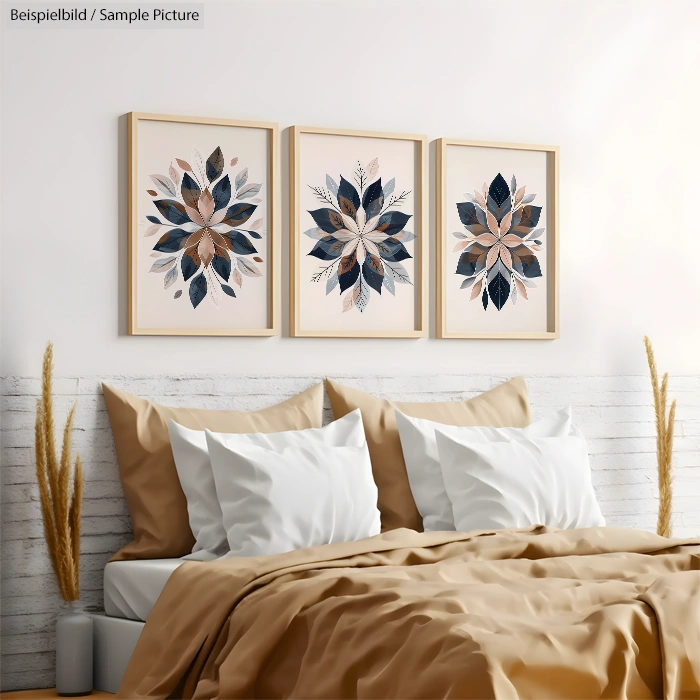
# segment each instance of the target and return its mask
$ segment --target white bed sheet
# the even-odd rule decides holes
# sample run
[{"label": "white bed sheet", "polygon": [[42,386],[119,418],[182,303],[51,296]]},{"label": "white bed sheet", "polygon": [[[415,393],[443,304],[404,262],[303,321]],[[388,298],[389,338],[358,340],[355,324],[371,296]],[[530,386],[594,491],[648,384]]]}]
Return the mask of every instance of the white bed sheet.
[{"label": "white bed sheet", "polygon": [[175,559],[142,560],[109,562],[104,569],[104,606],[106,615],[145,622],[172,572],[187,560],[179,558]]}]

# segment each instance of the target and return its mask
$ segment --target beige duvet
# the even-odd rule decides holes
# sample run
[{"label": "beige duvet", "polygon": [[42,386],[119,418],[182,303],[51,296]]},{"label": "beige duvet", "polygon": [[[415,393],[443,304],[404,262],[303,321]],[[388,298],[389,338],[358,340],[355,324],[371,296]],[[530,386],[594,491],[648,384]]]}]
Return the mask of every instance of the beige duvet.
[{"label": "beige duvet", "polygon": [[277,556],[184,564],[172,575],[149,618],[120,688],[119,698],[269,698],[700,698],[700,544],[669,540],[641,531],[612,528],[561,531],[537,526],[527,530],[473,533],[420,533],[399,529],[362,541],[308,549]]}]

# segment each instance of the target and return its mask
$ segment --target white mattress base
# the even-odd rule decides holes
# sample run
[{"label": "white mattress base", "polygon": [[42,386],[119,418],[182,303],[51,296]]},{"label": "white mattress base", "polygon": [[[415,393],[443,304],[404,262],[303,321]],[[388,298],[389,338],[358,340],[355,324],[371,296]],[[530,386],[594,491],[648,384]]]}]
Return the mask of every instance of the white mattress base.
[{"label": "white mattress base", "polygon": [[180,559],[159,559],[155,560],[142,560],[109,562],[104,569],[104,607],[107,616],[132,620],[145,621],[150,613],[172,572],[186,560]]},{"label": "white mattress base", "polygon": [[113,693],[117,692],[125,671],[145,624],[144,622],[106,616],[102,614],[92,614],[93,624],[93,686],[97,690]]}]

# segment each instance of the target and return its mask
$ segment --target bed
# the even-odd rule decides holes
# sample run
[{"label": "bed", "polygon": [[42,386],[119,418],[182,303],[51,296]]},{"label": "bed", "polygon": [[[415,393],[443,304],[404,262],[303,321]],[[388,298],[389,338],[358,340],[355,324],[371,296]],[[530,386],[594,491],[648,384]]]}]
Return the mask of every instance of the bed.
[{"label": "bed", "polygon": [[170,576],[184,561],[180,558],[149,560],[117,561],[106,564],[103,580],[104,602],[104,613],[93,613],[94,647],[94,687],[98,690],[116,693],[147,619]]},{"label": "bed", "polygon": [[[585,440],[567,407],[532,421],[524,380],[516,378],[463,402],[397,403],[328,381],[326,385],[335,421],[322,427],[322,392],[318,386],[259,414],[167,408],[107,388],[105,392],[135,539],[116,554],[105,573],[105,616],[100,623],[139,631],[110,658],[119,658],[119,698],[700,698],[700,541],[670,540],[646,531],[607,527],[594,492]],[[113,644],[118,635],[105,635],[105,644]]]},{"label": "bed", "polygon": [[400,529],[357,542],[329,545],[266,557],[225,558],[209,563],[186,563],[173,572],[151,612],[117,695],[123,698],[240,698],[273,697],[338,698],[344,697],[565,698],[573,697],[700,698],[700,542],[672,541],[647,532],[616,528],[561,530],[536,526],[524,530],[462,533],[421,533]]}]

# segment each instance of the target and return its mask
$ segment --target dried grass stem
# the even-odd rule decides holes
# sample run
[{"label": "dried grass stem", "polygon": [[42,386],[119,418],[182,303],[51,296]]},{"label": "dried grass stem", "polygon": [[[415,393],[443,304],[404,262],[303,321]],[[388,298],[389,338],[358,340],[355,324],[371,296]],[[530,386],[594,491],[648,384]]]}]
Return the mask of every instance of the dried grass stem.
[{"label": "dried grass stem", "polygon": [[80,527],[83,481],[82,467],[79,455],[76,456],[75,463],[71,465],[71,437],[77,403],[73,405],[64,428],[60,459],[56,452],[53,410],[52,378],[53,370],[53,345],[49,343],[44,354],[42,370],[42,392],[37,404],[35,431],[36,455],[36,472],[39,489],[45,537],[52,566],[55,572],[61,596],[67,601],[77,600],[79,596],[79,581]]},{"label": "dried grass stem", "polygon": [[676,403],[675,399],[668,410],[667,405],[668,373],[664,374],[660,385],[653,348],[650,339],[645,335],[644,340],[651,379],[654,402],[656,432],[658,485],[659,495],[659,506],[657,522],[657,534],[667,537],[671,536],[671,521],[673,496],[672,479],[672,458]]}]

